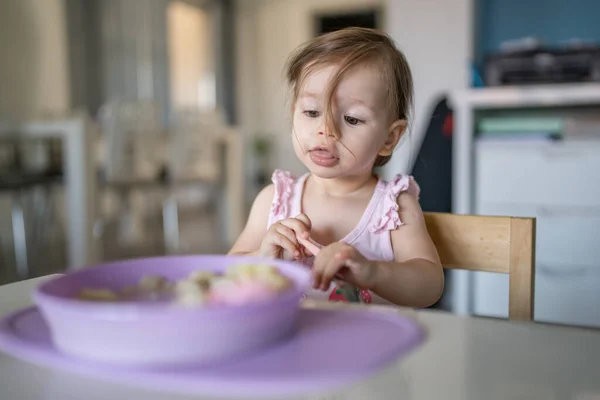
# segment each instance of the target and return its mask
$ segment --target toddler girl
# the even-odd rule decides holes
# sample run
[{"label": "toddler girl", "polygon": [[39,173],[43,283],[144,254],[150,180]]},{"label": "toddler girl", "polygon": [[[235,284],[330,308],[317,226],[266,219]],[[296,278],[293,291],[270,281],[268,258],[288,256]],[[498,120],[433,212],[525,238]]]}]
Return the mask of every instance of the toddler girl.
[{"label": "toddler girl", "polygon": [[[364,302],[379,300],[405,306],[424,307],[431,305],[440,298],[444,284],[443,272],[437,252],[428,234],[418,201],[419,187],[410,176],[398,175],[389,183],[375,176],[373,169],[387,163],[406,128],[413,97],[413,85],[410,69],[405,58],[389,37],[379,31],[360,28],[349,28],[323,35],[306,43],[293,54],[287,65],[287,79],[292,91],[292,139],[295,153],[310,172],[297,179],[285,171],[274,171],[272,184],[261,191],[254,202],[246,227],[229,253],[300,261],[312,267],[313,289],[309,296],[341,301],[348,285],[336,286],[341,281],[360,289],[358,298]],[[319,244],[320,250],[315,256],[300,243],[309,238]]]}]

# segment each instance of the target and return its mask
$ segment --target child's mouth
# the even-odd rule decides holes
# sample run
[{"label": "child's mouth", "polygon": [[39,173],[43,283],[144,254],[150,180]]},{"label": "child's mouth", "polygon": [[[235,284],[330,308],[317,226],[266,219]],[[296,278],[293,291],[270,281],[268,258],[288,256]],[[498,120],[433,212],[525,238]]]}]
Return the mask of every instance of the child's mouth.
[{"label": "child's mouth", "polygon": [[337,165],[339,161],[339,158],[329,150],[325,148],[321,147],[316,147],[311,149],[309,153],[312,162],[318,166],[327,167],[331,167]]}]

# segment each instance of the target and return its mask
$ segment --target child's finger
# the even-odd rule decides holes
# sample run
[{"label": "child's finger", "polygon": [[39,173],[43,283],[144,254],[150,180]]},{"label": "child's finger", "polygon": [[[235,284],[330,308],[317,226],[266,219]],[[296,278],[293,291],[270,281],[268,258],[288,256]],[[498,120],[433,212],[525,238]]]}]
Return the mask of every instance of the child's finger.
[{"label": "child's finger", "polygon": [[361,263],[358,262],[351,258],[346,258],[345,261],[345,265],[346,265],[350,268],[355,268],[353,269],[359,268],[361,267]]},{"label": "child's finger", "polygon": [[295,232],[295,235],[299,237],[304,236],[305,236],[310,233],[309,232],[308,228],[304,225],[304,223],[296,219],[286,219],[288,220],[284,220],[280,221],[280,224],[285,226],[291,229]]},{"label": "child's finger", "polygon": [[319,246],[315,243],[309,238],[305,238],[300,235],[297,234],[296,237],[298,242],[305,247],[305,249],[309,251],[312,255],[317,255],[319,252]]},{"label": "child's finger", "polygon": [[277,234],[273,236],[272,241],[273,244],[278,246],[287,251],[295,257],[298,258],[302,255],[301,254],[297,246],[289,239],[285,236],[277,232]]},{"label": "child's finger", "polygon": [[306,227],[309,231],[312,227],[312,224],[310,220],[306,214],[302,213],[295,218],[296,219],[302,222]]},{"label": "child's finger", "polygon": [[339,273],[340,269],[344,267],[344,261],[338,257],[332,257],[329,261],[321,273],[321,277],[320,286],[321,290],[327,290],[335,276]]},{"label": "child's finger", "polygon": [[288,227],[282,224],[277,224],[276,229],[275,227],[276,232],[284,236],[290,240],[296,247],[300,247],[294,231]]},{"label": "child's finger", "polygon": [[322,271],[326,265],[323,259],[319,257],[316,257],[312,267],[312,273],[313,287],[314,289],[318,289],[321,285],[322,275]]}]

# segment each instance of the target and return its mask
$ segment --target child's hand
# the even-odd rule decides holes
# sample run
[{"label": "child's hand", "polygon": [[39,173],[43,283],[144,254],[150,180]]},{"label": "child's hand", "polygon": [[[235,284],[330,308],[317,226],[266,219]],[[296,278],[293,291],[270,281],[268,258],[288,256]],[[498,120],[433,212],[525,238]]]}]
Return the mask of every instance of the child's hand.
[{"label": "child's hand", "polygon": [[303,254],[302,247],[298,244],[297,236],[303,237],[310,233],[311,223],[308,217],[303,213],[294,218],[285,219],[272,224],[263,240],[259,250],[260,257],[283,259],[288,261],[301,259]]},{"label": "child's hand", "polygon": [[316,257],[313,266],[313,286],[315,289],[328,290],[331,281],[338,276],[345,281],[361,289],[371,289],[374,283],[376,268],[376,263],[372,261],[368,260],[353,247],[341,242],[336,242],[322,248]]}]

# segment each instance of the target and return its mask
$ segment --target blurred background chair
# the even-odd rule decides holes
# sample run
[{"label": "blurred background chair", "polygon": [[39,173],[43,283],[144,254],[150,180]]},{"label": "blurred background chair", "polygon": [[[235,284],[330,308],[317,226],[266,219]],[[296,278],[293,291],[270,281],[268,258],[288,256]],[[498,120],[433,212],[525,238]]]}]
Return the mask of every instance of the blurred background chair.
[{"label": "blurred background chair", "polygon": [[152,101],[139,101],[131,102],[115,101],[104,104],[99,113],[99,118],[105,143],[106,155],[104,166],[104,178],[107,183],[134,186],[141,183],[154,182],[160,179],[165,159],[164,142],[165,128],[160,118],[158,107]]},{"label": "blurred background chair", "polygon": [[[221,188],[220,183],[223,177],[222,169],[222,145],[224,141],[225,129],[224,117],[217,111],[202,111],[198,109],[188,109],[182,108],[174,111],[173,128],[169,136],[169,143],[167,163],[167,179],[168,191],[163,202],[163,224],[165,247],[168,254],[181,251],[179,217],[179,210],[181,202],[190,206],[203,217],[216,221],[216,201]],[[217,222],[214,226],[220,226]]]},{"label": "blurred background chair", "polygon": [[[214,227],[219,225],[216,214],[217,200],[222,192],[223,167],[222,146],[225,142],[226,127],[223,116],[217,111],[203,111],[193,108],[181,108],[173,111],[170,125],[163,124],[155,104],[151,102],[116,102],[103,105],[99,118],[102,131],[99,147],[100,153],[101,216],[97,224],[97,236],[103,239],[104,259],[121,258],[125,256],[142,256],[191,252],[218,252],[223,250],[219,233],[215,234]],[[189,232],[184,235],[189,240],[182,244],[182,230]],[[179,223],[182,212],[186,215],[185,223]],[[160,239],[156,236],[156,232],[163,232]]]},{"label": "blurred background chair", "polygon": [[[2,237],[0,253],[2,263],[6,268],[0,271],[0,281],[9,281],[25,279],[49,273],[46,262],[65,257],[64,242],[57,241],[57,236],[64,232],[64,228],[56,214],[55,192],[62,184],[62,171],[60,157],[61,150],[55,141],[47,139],[36,140],[19,138],[17,131],[14,135],[5,135],[0,146],[0,194],[2,203],[8,205],[5,209],[10,210],[9,222],[11,237]],[[30,157],[35,154],[39,157]]]},{"label": "blurred background chair", "polygon": [[[99,159],[100,213],[97,229],[97,236],[107,239],[104,244],[104,252],[114,253],[119,242],[132,245],[141,245],[145,238],[144,224],[151,198],[160,197],[165,178],[166,132],[156,105],[149,101],[126,102],[122,101],[114,101],[103,105],[99,113],[99,120],[101,128]],[[112,234],[106,235],[106,229],[117,231]],[[110,242],[116,237],[116,242]]]}]

